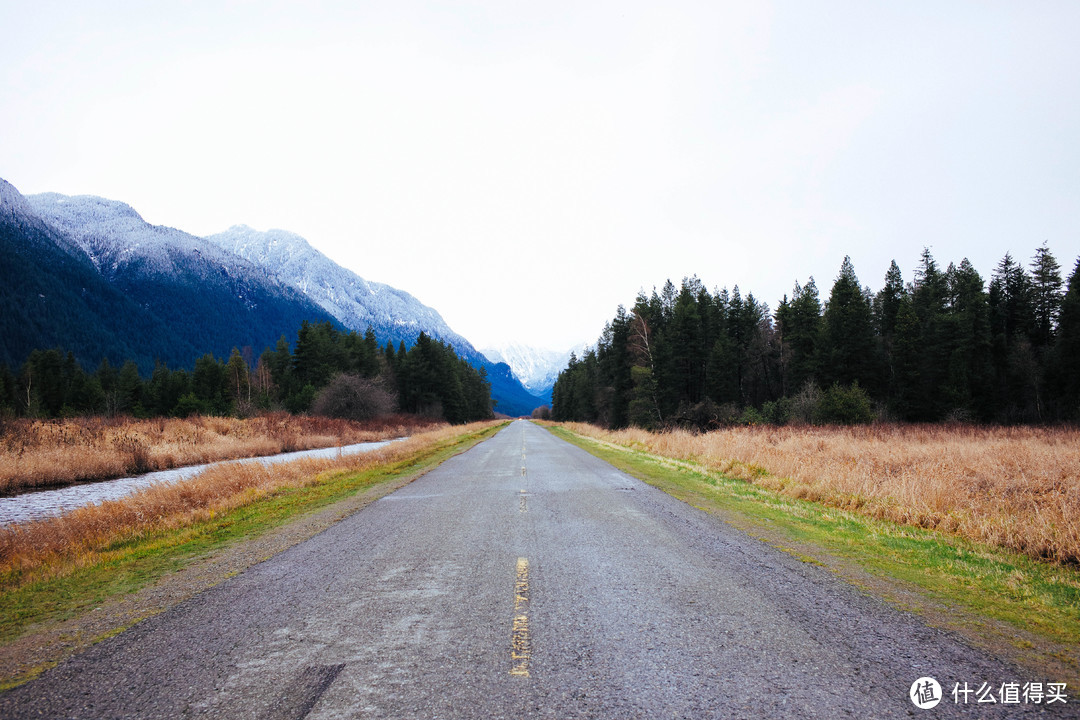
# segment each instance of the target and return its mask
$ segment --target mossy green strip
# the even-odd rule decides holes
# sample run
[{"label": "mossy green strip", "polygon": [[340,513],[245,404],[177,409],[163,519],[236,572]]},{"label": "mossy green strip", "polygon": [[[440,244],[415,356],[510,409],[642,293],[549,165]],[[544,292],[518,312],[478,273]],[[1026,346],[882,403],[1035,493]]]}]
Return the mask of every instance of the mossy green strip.
[{"label": "mossy green strip", "polygon": [[[583,437],[560,426],[549,426],[552,433],[681,500],[713,514],[772,545],[805,561],[824,565],[871,591],[917,611],[933,614],[935,620],[959,630],[975,628],[985,641],[989,635],[984,621],[988,619],[1014,629],[1004,637],[997,631],[996,642],[1011,644],[1009,655],[1029,665],[1046,667],[1042,661],[1052,657],[1071,677],[1058,679],[1076,682],[1080,677],[1076,658],[1080,655],[1080,573],[1076,568],[1041,562],[1017,553],[942,533],[880,520],[814,502],[792,498],[745,481],[728,478],[701,466]],[[1015,650],[1028,651],[1027,657],[1017,658]],[[912,591],[922,599],[912,600]]]}]

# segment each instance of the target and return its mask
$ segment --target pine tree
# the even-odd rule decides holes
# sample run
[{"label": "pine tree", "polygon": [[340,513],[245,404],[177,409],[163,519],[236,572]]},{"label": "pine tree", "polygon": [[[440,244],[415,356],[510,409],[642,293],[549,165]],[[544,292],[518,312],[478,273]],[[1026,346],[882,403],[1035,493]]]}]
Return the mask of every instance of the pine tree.
[{"label": "pine tree", "polygon": [[890,395],[892,407],[901,420],[926,420],[933,410],[927,407],[926,391],[922,386],[922,332],[918,316],[915,311],[913,301],[909,295],[905,295],[900,301],[895,319],[892,361],[894,380],[892,391]]},{"label": "pine tree", "polygon": [[277,342],[273,351],[269,355],[265,355],[273,384],[278,388],[279,399],[283,399],[293,392],[294,381],[292,369],[293,359],[288,340],[283,334]]},{"label": "pine tree", "polygon": [[145,407],[152,416],[166,416],[172,413],[178,398],[169,398],[170,380],[172,374],[165,364],[157,362],[146,387],[145,396]]},{"label": "pine tree", "polygon": [[895,344],[899,309],[907,297],[907,292],[898,264],[893,259],[885,277],[885,284],[875,297],[874,308],[878,331],[881,341],[885,364],[883,381],[885,398],[897,398],[898,383],[895,350]]},{"label": "pine tree", "polygon": [[361,358],[358,369],[362,376],[370,378],[377,376],[380,371],[380,364],[378,356],[379,352],[379,348],[374,329],[369,325],[365,332],[363,340]]},{"label": "pine tree", "polygon": [[228,372],[225,366],[211,354],[208,353],[196,360],[192,374],[192,392],[200,404],[200,412],[217,415],[226,415],[229,411],[230,382]]},{"label": "pine tree", "polygon": [[995,403],[1003,420],[1011,422],[1034,418],[1039,415],[1039,401],[1037,390],[1041,380],[1038,374],[1039,366],[1031,340],[1035,333],[1036,324],[1031,279],[1024,267],[1015,261],[1007,252],[996,268],[989,287],[990,316],[997,395]]},{"label": "pine tree", "polygon": [[118,410],[123,413],[129,413],[139,417],[145,415],[145,411],[142,400],[143,384],[138,372],[137,364],[130,360],[124,363],[117,376],[116,390],[118,398]]},{"label": "pine tree", "polygon": [[1080,420],[1080,258],[1078,258],[1068,281],[1066,291],[1061,304],[1053,354],[1050,396],[1055,398],[1058,417],[1076,422]]},{"label": "pine tree", "polygon": [[701,331],[702,321],[698,308],[697,295],[700,285],[684,279],[673,309],[670,331],[672,346],[678,350],[673,355],[673,359],[670,380],[673,386],[673,392],[680,406],[698,403],[703,399],[706,361],[706,352]]},{"label": "pine tree", "polygon": [[796,281],[791,301],[778,310],[777,321],[784,348],[786,377],[780,383],[787,393],[793,393],[817,378],[821,354],[818,347],[821,336],[821,321],[822,309],[815,280],[812,276],[804,287]]},{"label": "pine tree", "polygon": [[993,370],[990,353],[991,343],[988,297],[981,277],[965,257],[958,268],[951,265],[947,273],[949,296],[945,335],[948,339],[949,350],[948,369],[944,387],[944,393],[950,411],[961,417],[989,420],[996,411],[993,394]]},{"label": "pine tree", "polygon": [[780,381],[776,371],[778,356],[775,330],[767,304],[758,302],[752,293],[748,293],[740,315],[741,322],[745,329],[743,335],[745,342],[742,352],[742,364],[745,369],[742,375],[742,406],[760,407],[764,402],[774,399],[778,396]]},{"label": "pine tree", "polygon": [[897,320],[897,315],[901,303],[906,293],[901,272],[895,260],[892,260],[885,277],[885,285],[877,295],[875,301],[875,313],[878,326],[878,332],[884,341],[886,348],[891,347]]},{"label": "pine tree", "polygon": [[989,293],[990,301],[992,332],[1001,349],[1006,350],[1021,336],[1031,336],[1034,330],[1035,320],[1031,279],[1024,268],[1014,260],[1007,252],[996,268],[991,281]]},{"label": "pine tree", "polygon": [[919,420],[935,421],[943,419],[948,407],[942,394],[950,352],[950,340],[945,320],[948,294],[947,276],[938,267],[928,248],[924,248],[915,276],[915,281],[911,295],[913,310],[918,320],[921,349],[918,362],[918,375],[916,385],[912,390],[913,408]]},{"label": "pine tree", "polygon": [[824,386],[836,383],[846,386],[856,382],[871,394],[877,393],[881,385],[881,362],[874,327],[872,305],[862,290],[849,257],[845,257],[840,273],[835,282],[823,315],[821,378]]},{"label": "pine tree", "polygon": [[1063,283],[1059,265],[1044,242],[1042,247],[1038,248],[1031,267],[1031,295],[1034,314],[1034,326],[1032,336],[1033,344],[1038,348],[1048,348],[1053,342],[1056,325],[1062,301],[1062,289]]}]

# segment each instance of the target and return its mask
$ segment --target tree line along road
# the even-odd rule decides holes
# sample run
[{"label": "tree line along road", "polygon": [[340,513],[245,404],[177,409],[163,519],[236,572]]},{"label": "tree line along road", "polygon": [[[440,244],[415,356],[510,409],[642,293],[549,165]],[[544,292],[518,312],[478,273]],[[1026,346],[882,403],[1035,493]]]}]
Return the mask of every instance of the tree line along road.
[{"label": "tree line along road", "polygon": [[[492,438],[310,539],[68,660],[27,684],[0,695],[0,718],[144,718],[211,717],[234,718],[866,718],[980,716],[1074,716],[1075,705],[958,706],[949,694],[951,679],[992,684],[1034,679],[859,591],[819,567],[805,564],[631,477],[526,421],[517,421]],[[908,697],[911,684],[924,675],[939,679],[946,698],[933,710],[918,709]]]}]

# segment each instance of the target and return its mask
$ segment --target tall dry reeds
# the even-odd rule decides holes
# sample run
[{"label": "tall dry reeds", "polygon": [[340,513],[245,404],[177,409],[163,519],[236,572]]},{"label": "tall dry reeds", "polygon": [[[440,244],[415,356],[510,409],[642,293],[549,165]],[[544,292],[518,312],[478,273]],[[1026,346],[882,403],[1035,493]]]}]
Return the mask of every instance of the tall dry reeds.
[{"label": "tall dry reeds", "polygon": [[657,434],[634,429],[613,432],[582,424],[567,424],[570,429],[582,435],[666,457],[700,464],[712,470],[784,493],[900,523],[941,530],[1061,563],[1080,563],[1080,431],[1074,428],[984,427],[961,425],[879,425],[848,427],[735,427],[699,435],[679,430]]},{"label": "tall dry reeds", "polygon": [[99,561],[107,548],[125,540],[185,526],[250,503],[280,490],[308,486],[323,482],[328,471],[356,471],[407,459],[419,452],[463,434],[475,432],[492,424],[486,422],[454,427],[444,425],[369,452],[328,459],[304,459],[267,466],[260,463],[228,464],[213,467],[190,479],[151,486],[118,500],[84,506],[60,516],[0,528],[0,577],[15,585],[24,582],[30,572],[37,579]]},{"label": "tall dry reeds", "polygon": [[5,422],[0,433],[0,493],[12,493],[28,489],[119,477],[140,473],[219,461],[388,439],[403,436],[439,424],[407,415],[394,415],[363,422],[348,421],[315,416],[296,416],[285,413],[273,413],[246,419],[200,416],[183,419],[82,418],[48,421],[22,419]]}]

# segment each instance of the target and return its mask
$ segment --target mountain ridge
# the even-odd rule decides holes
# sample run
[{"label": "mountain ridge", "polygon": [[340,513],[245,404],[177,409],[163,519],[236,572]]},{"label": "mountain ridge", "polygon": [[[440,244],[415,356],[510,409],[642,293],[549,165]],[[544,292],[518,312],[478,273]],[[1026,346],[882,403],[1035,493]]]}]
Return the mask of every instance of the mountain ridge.
[{"label": "mountain ridge", "polygon": [[273,345],[282,334],[292,336],[303,322],[338,321],[296,290],[282,284],[259,267],[203,239],[171,227],[150,225],[128,204],[91,195],[69,196],[53,193],[31,195],[25,199],[36,215],[64,236],[87,256],[105,281],[163,323],[168,331],[203,353],[226,357],[233,347],[258,349]]},{"label": "mountain ridge", "polygon": [[244,225],[234,225],[226,231],[207,236],[207,240],[260,266],[283,283],[303,293],[336,318],[347,328],[361,333],[371,326],[381,341],[405,342],[410,347],[422,331],[450,345],[457,354],[477,368],[484,367],[492,387],[492,396],[497,402],[496,410],[511,415],[528,414],[543,401],[523,386],[508,364],[489,359],[465,338],[451,329],[436,310],[425,305],[406,291],[366,279],[336,263],[298,234],[278,229],[259,231]]},{"label": "mountain ridge", "polygon": [[91,258],[74,242],[39,216],[13,185],[0,178],[0,258],[0,321],[0,363],[17,366],[35,349],[62,346],[88,367],[106,357],[115,363],[130,359],[147,373],[157,360],[176,363],[197,352],[195,347],[173,336],[160,318],[128,297],[101,276]]},{"label": "mountain ridge", "polygon": [[[522,387],[507,364],[491,361],[446,325],[440,314],[401,289],[366,280],[330,260],[299,235],[281,230],[270,232],[286,255],[277,258],[229,249],[226,235],[232,233],[233,244],[251,246],[265,235],[239,224],[209,240],[172,227],[151,225],[129,204],[92,195],[68,196],[53,192],[23,196],[13,185],[0,178],[0,251],[5,259],[0,275],[0,329],[6,341],[0,351],[0,363],[18,366],[32,350],[59,346],[71,351],[86,368],[105,358],[115,363],[133,359],[145,375],[160,361],[175,367],[190,367],[196,358],[208,352],[224,358],[232,347],[271,348],[282,335],[292,340],[303,321],[326,322],[362,333],[371,325],[382,344],[404,342],[410,347],[422,331],[451,345],[461,357],[487,373],[497,410],[512,415],[526,414],[542,402]],[[375,297],[382,302],[365,304],[358,301]]]}]

